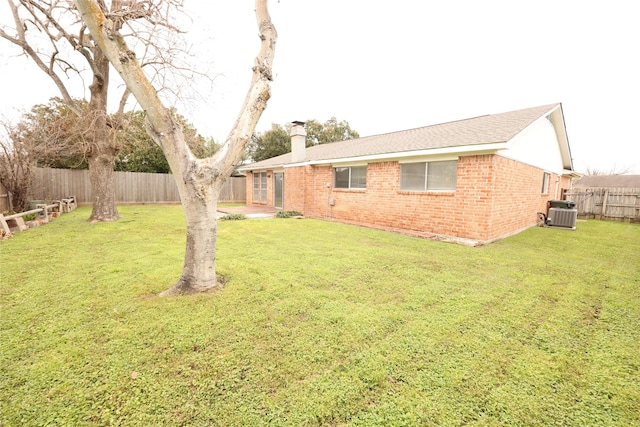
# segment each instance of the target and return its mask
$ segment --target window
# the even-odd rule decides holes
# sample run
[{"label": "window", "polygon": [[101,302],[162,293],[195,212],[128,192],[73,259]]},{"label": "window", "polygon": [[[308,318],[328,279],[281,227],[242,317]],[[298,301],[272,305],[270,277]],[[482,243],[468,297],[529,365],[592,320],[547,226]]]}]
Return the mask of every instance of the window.
[{"label": "window", "polygon": [[549,188],[550,174],[545,172],[544,174],[543,172],[542,190],[542,194],[546,194],[549,193]]},{"label": "window", "polygon": [[456,186],[457,166],[457,160],[455,161],[449,161],[427,162],[401,164],[401,172],[400,189],[408,191],[455,191]]},{"label": "window", "polygon": [[357,189],[366,189],[366,180],[367,166],[359,166],[357,167],[338,167],[334,168],[334,188]]},{"label": "window", "polygon": [[260,202],[265,203],[267,194],[267,176],[266,172],[253,172],[253,202]]}]

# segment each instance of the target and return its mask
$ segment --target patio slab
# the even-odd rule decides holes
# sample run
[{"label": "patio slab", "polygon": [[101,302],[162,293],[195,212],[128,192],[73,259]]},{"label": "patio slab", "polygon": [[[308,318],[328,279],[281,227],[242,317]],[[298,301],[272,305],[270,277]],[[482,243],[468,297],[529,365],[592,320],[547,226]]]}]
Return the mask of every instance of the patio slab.
[{"label": "patio slab", "polygon": [[235,213],[244,214],[247,218],[256,219],[262,219],[273,218],[279,210],[274,208],[261,206],[243,206],[222,207],[218,208],[218,218],[219,218],[227,214],[237,214]]}]

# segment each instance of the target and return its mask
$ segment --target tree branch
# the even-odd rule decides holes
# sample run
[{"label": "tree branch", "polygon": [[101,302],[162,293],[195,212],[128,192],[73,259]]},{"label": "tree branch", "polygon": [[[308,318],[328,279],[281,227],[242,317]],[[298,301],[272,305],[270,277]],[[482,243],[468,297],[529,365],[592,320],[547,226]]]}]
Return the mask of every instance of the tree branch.
[{"label": "tree branch", "polygon": [[214,158],[215,168],[224,176],[229,176],[235,167],[235,163],[241,156],[251,137],[252,132],[265,108],[267,102],[271,95],[272,67],[277,37],[277,32],[269,14],[267,6],[267,0],[256,0],[256,16],[261,44],[259,52],[255,59],[251,84],[243,105],[233,127],[223,145]]}]

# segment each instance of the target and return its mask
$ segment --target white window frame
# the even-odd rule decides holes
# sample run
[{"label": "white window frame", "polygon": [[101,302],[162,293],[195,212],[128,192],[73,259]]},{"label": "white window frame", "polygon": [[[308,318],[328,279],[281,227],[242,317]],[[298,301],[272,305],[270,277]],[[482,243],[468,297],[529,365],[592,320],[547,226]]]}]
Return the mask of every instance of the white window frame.
[{"label": "white window frame", "polygon": [[267,172],[253,172],[253,202],[266,203],[267,199]]},{"label": "white window frame", "polygon": [[[453,192],[456,190],[457,176],[457,170],[458,160],[444,160],[442,161],[408,162],[400,164],[400,190],[403,191],[430,192]],[[453,186],[445,188],[429,188],[429,165],[433,165],[438,163],[455,163],[455,174],[453,177]],[[424,165],[424,171],[422,177],[423,180],[422,187],[418,189],[414,188],[406,188],[405,180],[407,180],[406,175],[403,174],[403,165]]]},{"label": "white window frame", "polygon": [[542,189],[542,194],[549,194],[549,187],[551,174],[547,172],[544,172],[543,174]]},{"label": "white window frame", "polygon": [[[338,166],[334,167],[334,189],[366,189],[366,185],[367,165],[360,166]],[[338,186],[337,179],[338,169],[347,169],[349,175],[348,182],[348,186]],[[359,182],[354,182],[355,177],[353,176],[352,171],[353,168],[360,169],[364,169],[364,186],[358,186]]]}]

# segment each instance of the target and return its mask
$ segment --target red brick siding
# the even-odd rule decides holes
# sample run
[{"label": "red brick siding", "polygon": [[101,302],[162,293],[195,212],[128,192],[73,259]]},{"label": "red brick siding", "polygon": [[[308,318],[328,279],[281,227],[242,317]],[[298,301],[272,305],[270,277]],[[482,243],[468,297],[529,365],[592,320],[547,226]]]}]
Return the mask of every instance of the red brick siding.
[{"label": "red brick siding", "polygon": [[571,178],[567,177],[561,177],[560,182],[560,187],[558,195],[556,197],[557,199],[561,199],[563,194],[564,194],[564,190],[570,190],[572,185],[572,181]]},{"label": "red brick siding", "polygon": [[[437,233],[465,237],[471,228],[476,228],[474,215],[463,218],[464,213],[463,206],[455,199],[460,199],[457,192],[408,192],[399,190],[400,166],[398,162],[369,163],[367,173],[367,190],[333,189],[333,170],[331,166],[308,167],[287,169],[285,173],[285,206],[296,206],[296,210],[302,211],[306,216],[347,221],[379,226]],[[301,195],[297,193],[292,194],[292,190],[303,174],[306,179],[307,191],[304,198],[304,209],[300,202]],[[329,202],[332,198],[335,203],[332,207]],[[478,209],[477,202],[474,207]]]},{"label": "red brick siding", "polygon": [[488,238],[495,238],[516,232],[534,225],[538,222],[537,212],[546,212],[547,201],[555,197],[556,182],[560,179],[558,175],[551,174],[549,178],[549,193],[542,193],[542,188],[544,171],[535,167],[530,166],[499,156],[495,156],[496,171],[490,221],[490,233]]},{"label": "red brick siding", "polygon": [[310,168],[310,166],[303,167],[287,168],[284,173],[284,210],[297,211],[303,213],[306,211],[305,200],[305,194],[313,191],[312,189],[307,187],[307,177]]},{"label": "red brick siding", "polygon": [[488,220],[490,216],[493,185],[495,173],[494,155],[480,155],[478,156],[461,157],[458,162],[458,172],[456,186],[456,197],[452,202],[458,207],[454,219],[458,225],[455,236],[488,241],[490,232],[490,224]]},{"label": "red brick siding", "polygon": [[[546,211],[546,204],[549,199],[560,198],[560,188],[569,188],[569,180],[551,174],[549,182],[550,194],[541,194],[543,170],[495,155],[461,157],[458,162],[456,192],[412,192],[400,190],[400,164],[396,162],[381,162],[367,164],[367,189],[333,189],[333,166],[305,166],[285,169],[285,192],[284,209],[301,211],[305,216],[423,232],[487,241],[511,234],[536,224],[538,220],[537,211]],[[252,194],[252,177],[248,175],[248,201]],[[560,180],[556,194],[556,180]],[[270,204],[273,198],[270,190]]]}]

